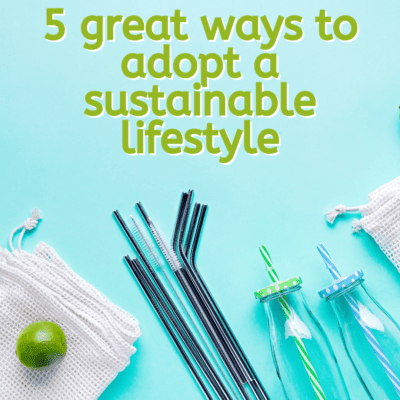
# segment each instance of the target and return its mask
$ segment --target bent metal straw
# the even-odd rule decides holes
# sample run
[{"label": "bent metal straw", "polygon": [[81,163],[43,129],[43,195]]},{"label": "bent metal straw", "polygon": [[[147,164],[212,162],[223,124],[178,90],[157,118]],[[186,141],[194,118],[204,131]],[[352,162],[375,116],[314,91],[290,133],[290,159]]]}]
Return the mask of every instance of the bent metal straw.
[{"label": "bent metal straw", "polygon": [[245,400],[249,398],[243,383],[247,382],[255,397],[260,400],[268,398],[265,392],[262,392],[256,383],[246,365],[244,364],[240,354],[228,332],[218,315],[211,301],[206,292],[200,283],[185,254],[183,246],[183,242],[187,225],[193,192],[191,190],[187,193],[183,193],[181,199],[178,215],[173,236],[173,247],[182,264],[182,268],[187,275],[194,288],[195,295],[202,305],[201,313],[204,313],[205,318],[204,322],[211,327],[213,323],[217,330],[210,329],[210,338],[216,347],[234,380],[240,378],[236,385],[241,394]]},{"label": "bent metal straw", "polygon": [[[261,398],[268,399],[268,395],[261,383],[252,366],[236,337],[225,318],[217,303],[206,284],[199,271],[196,264],[196,255],[208,205],[203,204],[203,205],[196,203],[193,211],[192,218],[189,228],[185,245],[185,253],[187,256],[190,266],[198,279],[199,284],[200,284],[208,297],[218,318],[223,325],[232,343],[235,348],[241,363],[243,364],[243,368],[247,371],[249,378],[248,383],[254,385],[254,390],[258,393]],[[198,217],[197,227],[195,226],[197,218]]]},{"label": "bent metal straw", "polygon": [[[231,349],[228,346],[224,333],[221,329],[205,298],[192,274],[182,258],[174,267],[173,272],[181,286],[205,330],[227,369],[240,394],[245,400],[251,400],[243,385],[244,377],[240,374],[237,364],[237,360],[232,357]],[[180,252],[184,230],[181,225],[184,218],[187,222],[187,216],[189,209],[192,192],[182,194],[177,218],[173,235],[172,246],[176,256],[183,256]]]},{"label": "bent metal straw", "polygon": [[[364,333],[376,356],[381,364],[399,396],[400,396],[400,380],[396,375],[389,361],[383,352],[383,350],[374,336],[371,330],[364,322],[361,316],[359,306],[351,295],[344,295],[356,319],[360,325]],[[325,263],[327,268],[335,280],[341,279],[341,275],[323,244],[319,244],[317,248]]]},{"label": "bent metal straw", "polygon": [[[293,330],[294,335],[294,339],[300,355],[302,361],[310,380],[312,386],[317,398],[321,400],[326,400],[326,398],[322,388],[320,384],[315,370],[312,364],[308,354],[305,346],[301,338],[298,334],[296,330]],[[273,266],[271,258],[265,246],[264,245],[259,247],[262,256],[265,262],[267,267],[267,271],[273,283],[278,283],[279,279],[274,266]],[[291,310],[287,300],[286,296],[283,296],[278,298],[287,319],[291,321]]]}]

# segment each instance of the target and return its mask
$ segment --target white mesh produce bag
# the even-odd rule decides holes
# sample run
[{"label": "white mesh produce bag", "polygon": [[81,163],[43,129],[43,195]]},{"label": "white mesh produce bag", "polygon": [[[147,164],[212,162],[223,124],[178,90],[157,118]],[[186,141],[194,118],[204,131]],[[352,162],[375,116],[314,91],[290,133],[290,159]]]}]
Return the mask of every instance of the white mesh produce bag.
[{"label": "white mesh produce bag", "polygon": [[[36,209],[22,227],[18,250],[14,250],[10,238],[11,250],[0,250],[0,399],[9,400],[69,399],[74,400],[96,400],[116,376],[121,371],[129,364],[130,357],[136,350],[132,344],[140,335],[139,322],[132,316],[112,303],[96,289],[72,271],[49,245],[42,243],[38,244],[32,255],[20,249],[21,241],[24,231],[35,227],[40,216]],[[65,333],[67,344],[67,353],[61,362],[52,365],[42,370],[31,370],[21,364],[15,352],[17,338],[20,331],[30,324],[37,321],[51,321],[59,325]]]},{"label": "white mesh produce bag", "polygon": [[353,232],[359,232],[363,229],[372,236],[389,259],[397,268],[400,272],[400,177],[397,178],[382,186],[368,195],[369,204],[356,207],[347,207],[343,205],[336,206],[334,210],[328,211],[326,214],[327,220],[332,224],[338,215],[350,212],[360,212],[362,216],[361,220],[353,219]]}]

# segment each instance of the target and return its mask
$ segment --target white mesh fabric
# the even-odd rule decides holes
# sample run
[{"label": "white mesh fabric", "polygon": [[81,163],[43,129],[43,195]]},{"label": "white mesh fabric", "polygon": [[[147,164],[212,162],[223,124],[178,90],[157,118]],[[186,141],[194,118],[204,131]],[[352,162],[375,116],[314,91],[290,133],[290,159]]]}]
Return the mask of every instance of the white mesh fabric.
[{"label": "white mesh fabric", "polygon": [[368,197],[369,203],[361,208],[362,218],[360,219],[361,227],[373,237],[382,250],[397,269],[400,269],[400,177],[395,179],[373,191]]},{"label": "white mesh fabric", "polygon": [[339,205],[326,213],[327,221],[333,223],[338,215],[350,212],[361,212],[363,217],[359,220],[353,220],[353,232],[358,232],[363,229],[372,236],[385,254],[400,272],[400,177],[398,177],[370,193],[368,197],[369,204],[357,207],[347,207],[344,205]]},{"label": "white mesh fabric", "polygon": [[[0,250],[0,400],[41,399],[57,400],[61,399],[88,400],[97,399],[116,376],[121,371],[129,364],[130,356],[137,350],[132,345],[141,333],[138,322],[133,316],[116,306],[97,290],[72,271],[60,258],[50,246],[40,242],[33,254],[22,251],[14,251]],[[45,320],[54,322],[62,328],[65,334],[68,348],[66,355],[59,364],[51,366],[44,370],[30,370],[20,363],[15,353],[16,340],[20,331],[31,323]]]}]

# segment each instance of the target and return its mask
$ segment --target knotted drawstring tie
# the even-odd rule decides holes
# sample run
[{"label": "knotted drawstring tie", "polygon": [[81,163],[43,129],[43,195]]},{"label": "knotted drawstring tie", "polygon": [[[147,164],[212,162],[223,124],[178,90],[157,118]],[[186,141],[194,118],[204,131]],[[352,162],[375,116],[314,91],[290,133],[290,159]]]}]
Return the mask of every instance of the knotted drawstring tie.
[{"label": "knotted drawstring tie", "polygon": [[[338,215],[341,215],[350,212],[362,212],[363,206],[352,207],[348,207],[344,205],[337,205],[333,210],[329,210],[325,213],[327,221],[332,225]],[[357,233],[361,231],[362,229],[361,221],[354,218],[353,223],[353,233]]]},{"label": "knotted drawstring tie", "polygon": [[27,230],[31,230],[35,228],[37,226],[38,222],[41,218],[40,212],[36,207],[32,212],[31,217],[27,219],[24,223],[15,229],[11,234],[9,240],[10,249],[13,251],[15,250],[12,244],[12,241],[15,234],[19,229],[23,228],[19,237],[18,244],[18,248],[20,252],[21,250],[21,244],[23,236],[26,231]]}]

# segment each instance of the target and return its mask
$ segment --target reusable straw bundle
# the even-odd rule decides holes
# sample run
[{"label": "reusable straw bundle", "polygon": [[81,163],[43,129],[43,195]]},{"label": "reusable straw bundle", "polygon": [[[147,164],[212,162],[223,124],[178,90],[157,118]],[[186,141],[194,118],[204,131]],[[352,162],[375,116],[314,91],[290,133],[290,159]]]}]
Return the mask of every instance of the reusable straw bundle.
[{"label": "reusable straw bundle", "polygon": [[[137,209],[153,239],[150,239],[132,217],[133,226],[130,230],[118,211],[114,211],[114,215],[136,252],[137,260],[125,255],[125,260],[166,329],[206,398],[211,399],[251,399],[250,393],[257,399],[265,400],[269,398],[250,363],[202,277],[196,263],[196,255],[208,205],[195,204],[191,218],[189,218],[193,191],[182,193],[172,239],[172,245],[169,244],[149,216],[142,203],[136,203]],[[217,355],[209,347],[205,339],[164,270],[162,265],[168,265],[194,310],[210,340]],[[175,294],[187,317],[201,339],[201,344],[196,338],[187,322],[158,276],[159,269]],[[222,366],[218,359],[222,360]]]},{"label": "reusable straw bundle", "polygon": [[[0,328],[1,334],[0,357],[0,398],[6,400],[22,399],[33,400],[42,399],[55,400],[60,399],[89,400],[97,399],[118,373],[129,364],[130,357],[137,350],[132,345],[141,333],[136,319],[112,303],[96,289],[72,271],[50,246],[44,243],[39,243],[32,254],[21,250],[21,242],[25,231],[35,229],[41,214],[35,209],[31,217],[10,235],[10,251],[0,249]],[[52,321],[61,327],[65,334],[68,347],[66,354],[61,362],[40,370],[31,370],[21,364],[16,354],[16,343],[19,332],[29,325],[38,321]],[[13,249],[12,238],[18,229],[22,229],[17,249]]]}]

